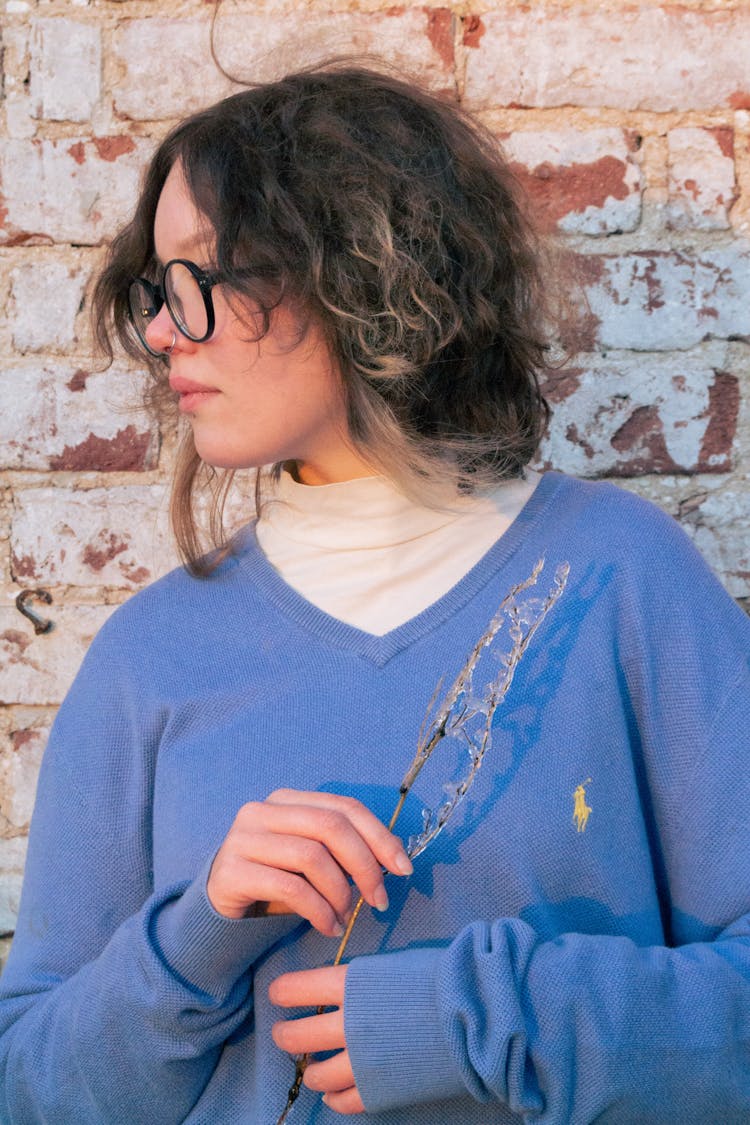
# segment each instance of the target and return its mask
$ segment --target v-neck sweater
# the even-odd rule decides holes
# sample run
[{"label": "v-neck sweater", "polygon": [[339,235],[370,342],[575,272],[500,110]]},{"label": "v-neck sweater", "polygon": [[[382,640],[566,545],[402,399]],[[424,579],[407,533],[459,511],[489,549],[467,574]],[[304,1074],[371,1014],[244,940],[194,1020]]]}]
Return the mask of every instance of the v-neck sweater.
[{"label": "v-neck sweater", "polygon": [[453,500],[443,508],[430,508],[413,502],[384,477],[376,476],[318,486],[301,485],[285,471],[266,499],[255,531],[260,547],[280,576],[306,599],[334,617],[367,632],[381,636],[416,615],[448,592],[506,531],[531,496],[541,476],[528,470],[522,478],[511,480],[478,495]]},{"label": "v-neck sweater", "polygon": [[[482,1125],[536,1120],[544,1124],[745,1121],[750,1100],[750,983],[750,771],[746,768],[750,725],[750,626],[673,521],[645,502],[615,488],[548,473],[505,534],[445,595],[380,638],[327,615],[286,584],[259,549],[252,526],[209,580],[175,571],[119,607],[96,638],[55,722],[41,771],[16,938],[0,986],[0,1121],[88,1125],[274,1125],[283,1107],[294,1065],[271,1041],[271,1025],[284,1014],[267,1000],[269,984],[281,973],[331,962],[336,944],[293,917],[229,919],[213,911],[205,890],[210,865],[240,806],[280,787],[351,794],[387,820],[437,682],[450,685],[505,594],[545,557],[539,590],[546,591],[557,563],[570,563],[567,589],[535,634],[492,726],[492,744],[465,803],[404,880],[389,878],[390,907],[382,915],[363,910],[352,937],[344,1009],[347,1044],[367,1115],[342,1118],[304,1088],[289,1122],[373,1121],[385,1125]],[[422,806],[435,806],[445,781],[465,768],[466,752],[453,740],[420,773],[398,825],[404,837],[420,829]]]}]

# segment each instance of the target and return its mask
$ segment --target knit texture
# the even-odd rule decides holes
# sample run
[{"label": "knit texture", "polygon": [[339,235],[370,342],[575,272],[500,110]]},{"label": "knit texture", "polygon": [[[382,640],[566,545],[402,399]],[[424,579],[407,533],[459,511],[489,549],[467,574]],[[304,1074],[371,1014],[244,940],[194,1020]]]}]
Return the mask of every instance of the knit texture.
[{"label": "knit texture", "polygon": [[[493,728],[493,744],[466,802],[406,879],[389,878],[390,908],[382,915],[366,909],[354,930],[345,1006],[346,1037],[369,1120],[387,1125],[483,1125],[528,1120],[547,1124],[746,1122],[750,1100],[750,925],[749,625],[673,521],[643,501],[608,485],[577,482],[549,472],[506,534],[444,597],[403,625],[378,638],[328,616],[289,587],[264,558],[249,527],[233,554],[208,581],[175,571],[121,607],[98,635],[57,718],[43,762],[16,938],[0,988],[0,1120],[11,1125],[173,1125],[274,1125],[293,1075],[293,1063],[272,1044],[268,985],[280,973],[330,962],[336,945],[293,918],[225,919],[213,910],[204,891],[210,863],[241,805],[281,786],[353,794],[387,820],[437,681],[451,682],[508,589],[545,557],[547,580],[562,560],[570,563],[568,588],[533,640]],[[421,807],[439,801],[442,784],[466,765],[439,750],[420,776],[398,826],[405,836],[421,825]],[[325,1125],[344,1121],[305,1089],[289,1120]]]}]

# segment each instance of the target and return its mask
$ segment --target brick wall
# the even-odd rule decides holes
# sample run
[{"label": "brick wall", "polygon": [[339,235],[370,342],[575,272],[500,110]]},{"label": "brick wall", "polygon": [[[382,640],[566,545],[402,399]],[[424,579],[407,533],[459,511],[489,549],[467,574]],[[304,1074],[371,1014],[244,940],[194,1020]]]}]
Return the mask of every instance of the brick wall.
[{"label": "brick wall", "polygon": [[[227,0],[217,23],[217,51],[229,70],[256,77],[330,51],[374,50],[470,105],[500,135],[541,223],[573,253],[578,280],[568,332],[575,359],[545,389],[556,412],[541,461],[581,476],[610,477],[656,501],[680,520],[735,597],[750,596],[748,452],[750,445],[750,10],[748,0],[625,5],[616,0],[520,5],[510,0],[394,4],[372,0]],[[50,721],[93,634],[116,605],[174,563],[163,513],[173,434],[160,434],[128,406],[136,399],[140,374],[123,363],[97,374],[87,326],[87,296],[103,245],[131,209],[141,171],[156,142],[177,117],[229,92],[233,86],[210,62],[208,31],[214,4],[194,0],[5,0],[2,24],[4,98],[0,106],[0,286],[2,369],[0,376],[0,650],[3,670],[0,706],[0,935],[12,931],[36,774]],[[25,588],[48,590],[53,603],[36,607],[55,622],[53,631],[39,636],[15,608],[14,597]]]}]

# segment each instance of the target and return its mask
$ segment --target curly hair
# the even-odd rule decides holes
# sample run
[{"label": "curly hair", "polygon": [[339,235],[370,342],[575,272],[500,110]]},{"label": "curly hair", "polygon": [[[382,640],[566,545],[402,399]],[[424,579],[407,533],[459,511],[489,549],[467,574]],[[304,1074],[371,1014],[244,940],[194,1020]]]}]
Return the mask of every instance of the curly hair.
[{"label": "curly hair", "polygon": [[[493,135],[459,107],[387,72],[335,60],[242,91],[184,120],[164,139],[151,161],[132,222],[114,239],[93,296],[94,326],[98,343],[111,362],[114,340],[143,362],[145,355],[132,336],[127,307],[128,281],[155,270],[153,227],[158,198],[171,167],[179,160],[194,201],[215,236],[215,267],[228,291],[260,308],[261,332],[267,332],[276,307],[287,302],[318,323],[342,377],[351,440],[366,462],[392,479],[406,493],[427,502],[448,487],[463,493],[521,474],[537,448],[549,414],[539,386],[548,361],[539,247],[519,201],[513,176]],[[172,523],[183,559],[194,573],[208,573],[213,565],[203,560],[195,512],[200,483],[213,478],[212,537],[221,542],[221,509],[232,475],[202,466],[188,431],[183,438],[173,484]],[[146,402],[161,421],[177,414],[160,359],[146,359],[152,374]]]}]

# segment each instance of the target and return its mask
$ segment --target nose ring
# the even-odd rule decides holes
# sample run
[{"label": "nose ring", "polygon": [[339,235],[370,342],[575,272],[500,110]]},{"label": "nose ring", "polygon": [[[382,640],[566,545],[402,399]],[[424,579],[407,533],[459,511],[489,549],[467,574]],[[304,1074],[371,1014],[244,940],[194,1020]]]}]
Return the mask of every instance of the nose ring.
[{"label": "nose ring", "polygon": [[172,339],[170,344],[165,350],[165,354],[171,355],[176,344],[176,333],[174,330],[172,333]]}]

